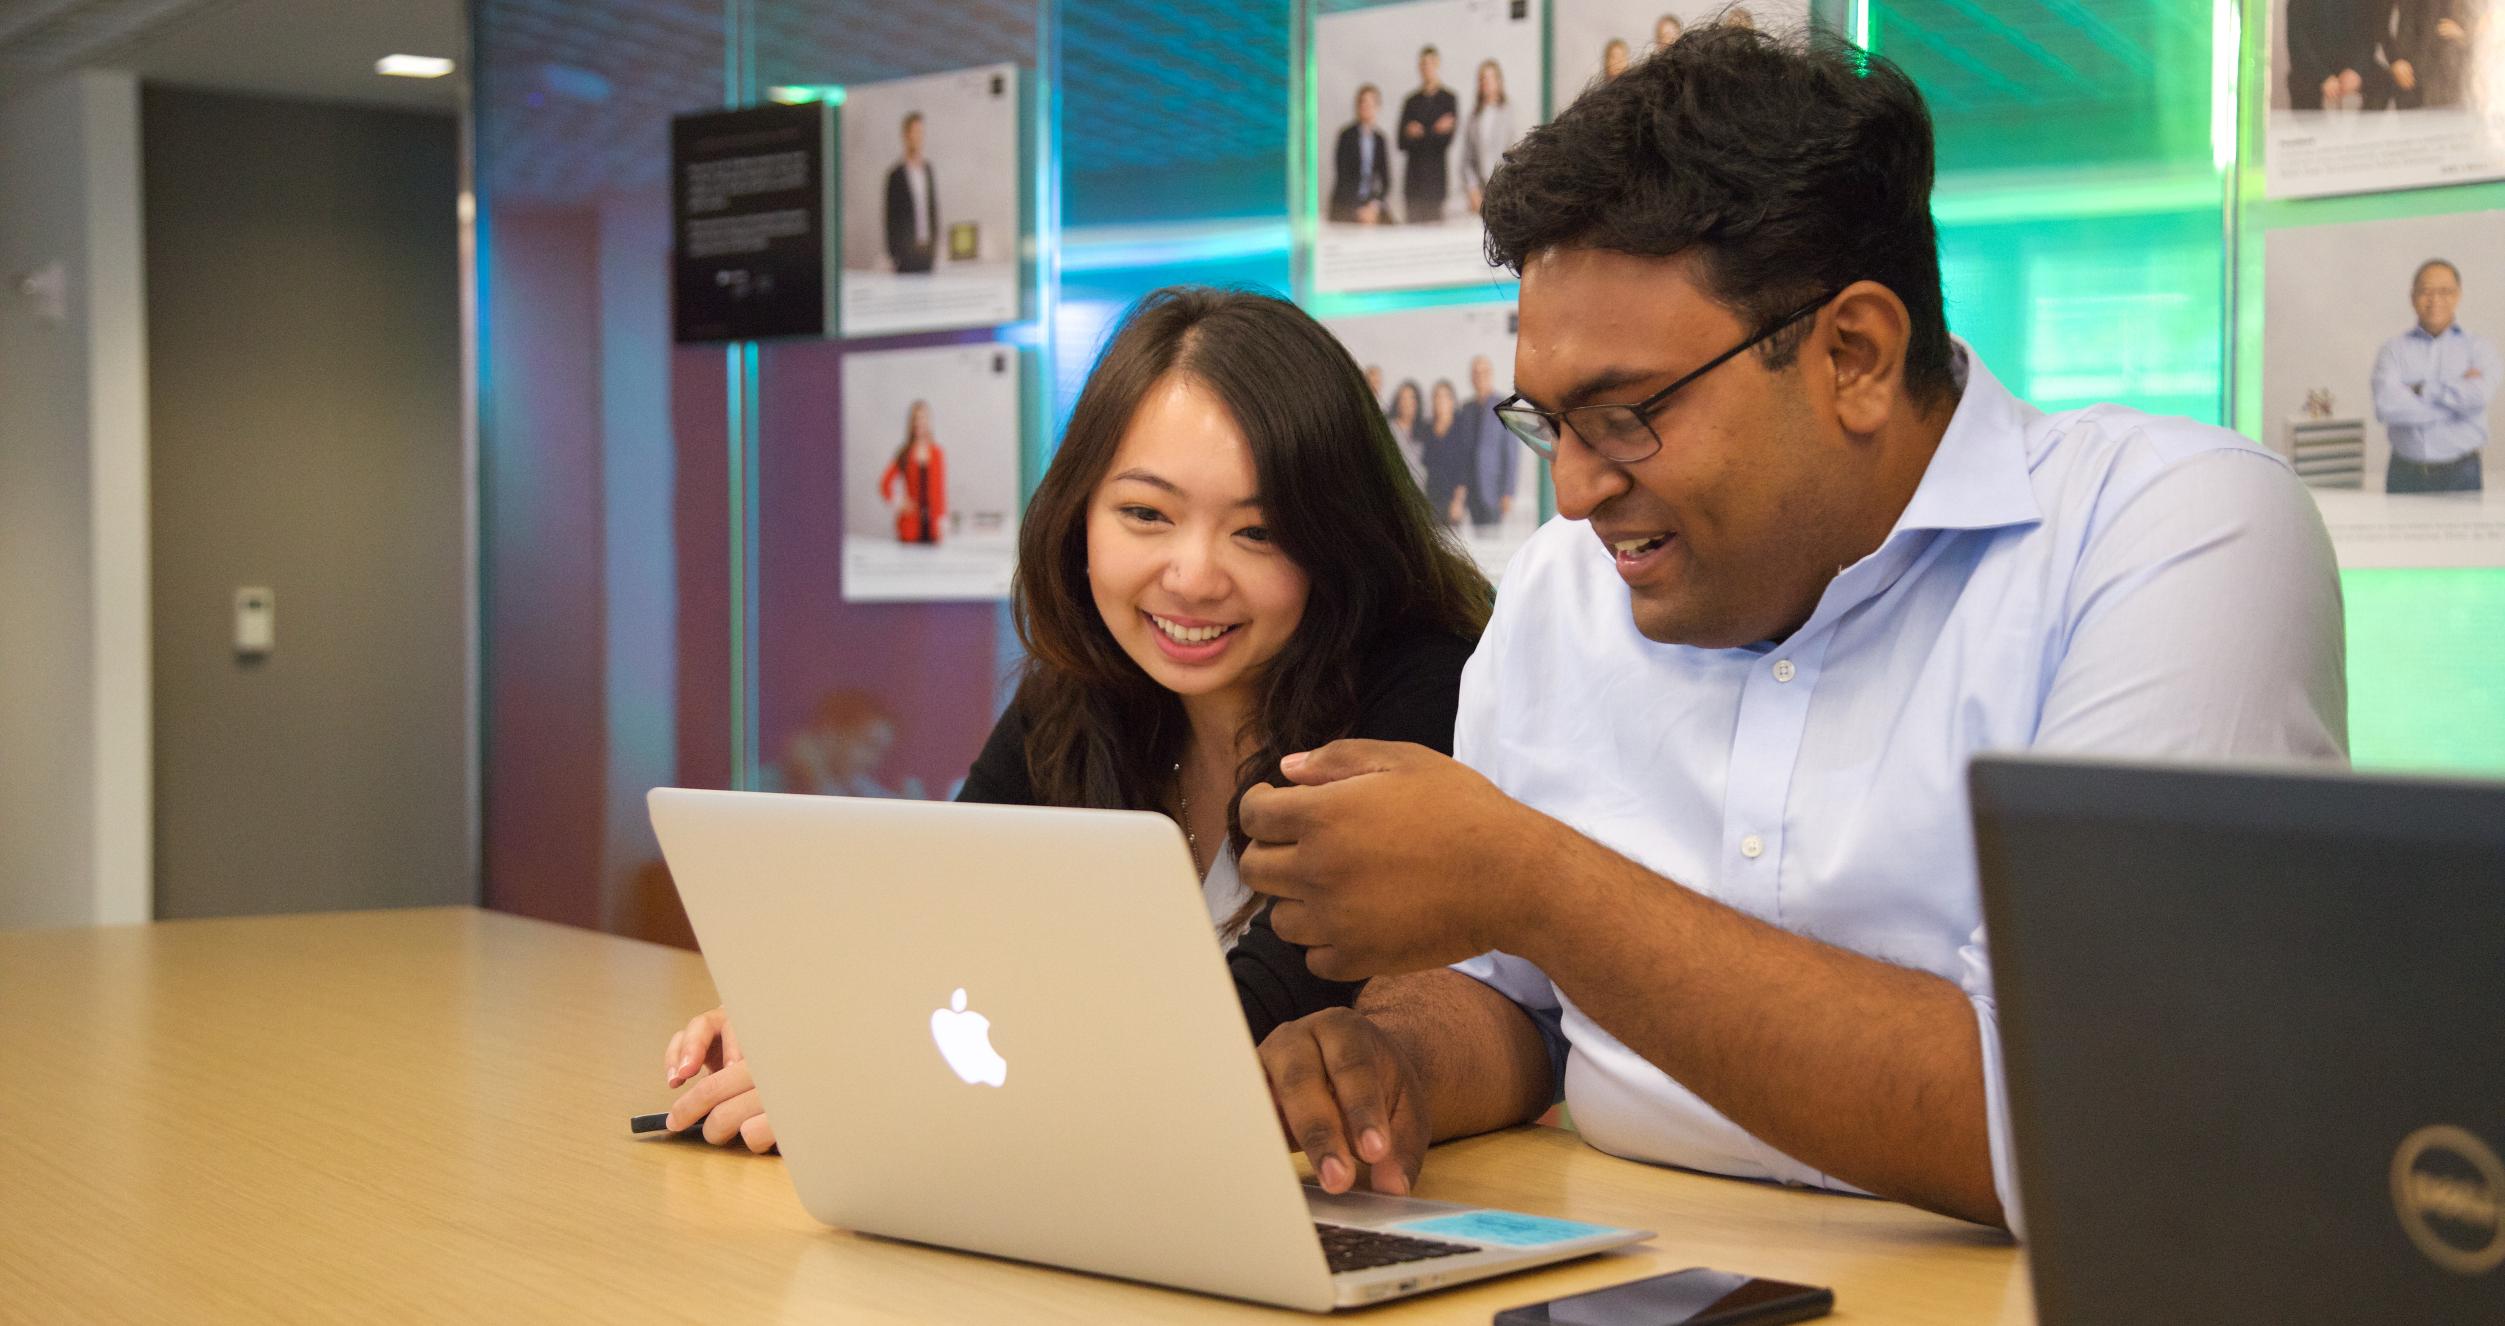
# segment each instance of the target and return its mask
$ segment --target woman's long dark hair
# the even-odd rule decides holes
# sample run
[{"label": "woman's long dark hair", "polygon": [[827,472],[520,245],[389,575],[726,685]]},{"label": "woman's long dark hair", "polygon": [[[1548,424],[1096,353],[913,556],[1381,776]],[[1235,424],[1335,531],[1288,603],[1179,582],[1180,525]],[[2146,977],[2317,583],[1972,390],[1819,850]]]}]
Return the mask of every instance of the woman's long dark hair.
[{"label": "woman's long dark hair", "polygon": [[1263,671],[1250,724],[1257,750],[1241,764],[1228,812],[1230,838],[1242,850],[1235,806],[1244,790],[1277,777],[1280,757],[1349,735],[1356,723],[1360,664],[1378,641],[1397,633],[1438,631],[1475,641],[1493,600],[1488,581],[1434,520],[1357,365],[1331,334],[1292,303],[1255,292],[1174,286],[1151,293],[1132,308],[1087,381],[1053,460],[1022,520],[1013,596],[1014,623],[1028,654],[1017,699],[1027,718],[1026,762],[1033,787],[1044,805],[1162,810],[1188,730],[1180,699],[1141,671],[1113,638],[1097,609],[1086,571],[1087,513],[1132,418],[1155,384],[1183,374],[1222,402],[1247,440],[1270,537],[1308,577],[1308,597],[1296,631]]}]

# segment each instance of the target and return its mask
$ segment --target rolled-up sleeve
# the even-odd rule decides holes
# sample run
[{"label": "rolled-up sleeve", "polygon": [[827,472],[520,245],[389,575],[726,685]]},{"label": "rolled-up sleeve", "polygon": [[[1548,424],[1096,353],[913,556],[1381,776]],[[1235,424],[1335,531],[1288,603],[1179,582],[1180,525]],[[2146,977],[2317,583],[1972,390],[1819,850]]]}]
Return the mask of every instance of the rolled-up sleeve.
[{"label": "rolled-up sleeve", "polygon": [[[1501,595],[1482,638],[1462,672],[1454,724],[1453,755],[1458,760],[1503,787],[1505,779],[1498,758],[1497,726],[1504,713],[1500,678],[1504,668],[1505,640],[1513,619],[1508,600]],[[1454,965],[1453,969],[1494,988],[1529,1014],[1544,1039],[1556,1090],[1562,1091],[1569,1042],[1562,1029],[1562,1005],[1553,983],[1541,968],[1520,957],[1493,951]]]},{"label": "rolled-up sleeve", "polygon": [[2011,1234],[2023,1241],[2025,1237],[2010,1116],[1988,941],[1982,928],[1977,928],[1959,954],[1963,964],[1962,986],[1977,1019],[1985,1083],[1988,1133],[1994,1189]]},{"label": "rolled-up sleeve", "polygon": [[1491,952],[1453,965],[1453,970],[1474,978],[1505,996],[1529,1015],[1541,1034],[1552,1072],[1552,1093],[1562,1093],[1569,1043],[1562,1027],[1562,1006],[1553,983],[1542,969],[1524,959],[1499,952]]}]

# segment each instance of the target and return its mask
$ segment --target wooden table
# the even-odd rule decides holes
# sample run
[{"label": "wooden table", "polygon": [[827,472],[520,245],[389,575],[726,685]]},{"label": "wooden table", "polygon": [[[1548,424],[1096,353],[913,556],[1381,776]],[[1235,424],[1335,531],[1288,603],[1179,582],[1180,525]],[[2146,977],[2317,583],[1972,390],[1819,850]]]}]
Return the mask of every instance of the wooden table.
[{"label": "wooden table", "polygon": [[[1309,1320],[1297,1314],[836,1232],[805,1215],[776,1158],[626,1137],[626,1115],[665,1107],[660,1055],[670,1030],[713,1000],[700,958],[680,951],[471,909],[161,923],[152,926],[0,934],[0,1320],[928,1321]],[[1698,1264],[1834,1286],[1843,1319],[1887,1323],[2030,1323],[2023,1262],[2004,1238],[1904,1207],[1663,1170],[1605,1157],[1559,1129],[1525,1128],[1441,1147],[1430,1156],[1420,1195],[1662,1231],[1641,1249],[1370,1310],[1358,1320],[1487,1322],[1495,1309]]]}]

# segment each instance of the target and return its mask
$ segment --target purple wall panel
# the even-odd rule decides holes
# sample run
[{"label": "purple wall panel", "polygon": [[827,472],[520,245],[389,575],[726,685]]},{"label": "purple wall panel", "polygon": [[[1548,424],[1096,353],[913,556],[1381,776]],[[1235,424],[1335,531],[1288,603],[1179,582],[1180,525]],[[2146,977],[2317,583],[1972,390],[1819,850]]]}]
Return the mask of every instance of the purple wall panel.
[{"label": "purple wall panel", "polygon": [[712,788],[732,787],[731,646],[727,396],[728,382],[723,348],[704,346],[675,348],[671,360],[671,412],[677,459],[673,506],[678,592],[677,744],[679,785]]},{"label": "purple wall panel", "polygon": [[597,342],[582,329],[598,325],[597,218],[591,209],[501,210],[492,219],[488,352],[482,515],[486,612],[484,897],[491,908],[580,925],[599,925],[606,732],[602,710],[604,615],[602,500]]}]

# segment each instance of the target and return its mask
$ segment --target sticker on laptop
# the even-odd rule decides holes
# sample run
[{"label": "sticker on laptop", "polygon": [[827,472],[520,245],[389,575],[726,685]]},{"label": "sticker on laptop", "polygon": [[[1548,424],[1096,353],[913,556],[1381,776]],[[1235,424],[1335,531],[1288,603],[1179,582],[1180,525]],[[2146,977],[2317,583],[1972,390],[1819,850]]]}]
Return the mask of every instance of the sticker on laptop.
[{"label": "sticker on laptop", "polygon": [[1563,1242],[1615,1232],[1607,1227],[1496,1210],[1482,1210],[1404,1222],[1387,1227],[1399,1233],[1468,1240],[1507,1246],[1528,1246]]}]

